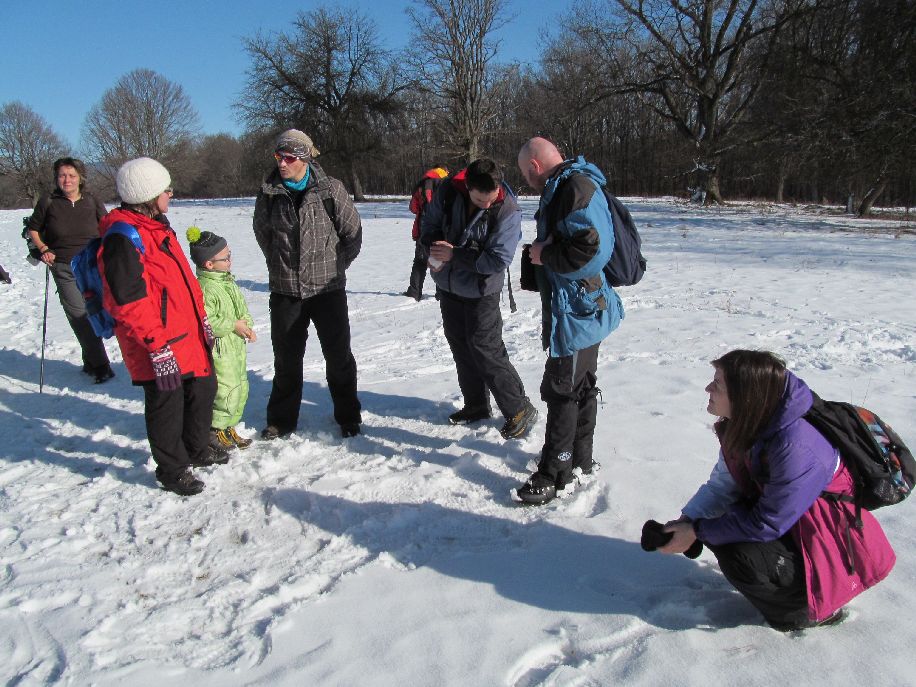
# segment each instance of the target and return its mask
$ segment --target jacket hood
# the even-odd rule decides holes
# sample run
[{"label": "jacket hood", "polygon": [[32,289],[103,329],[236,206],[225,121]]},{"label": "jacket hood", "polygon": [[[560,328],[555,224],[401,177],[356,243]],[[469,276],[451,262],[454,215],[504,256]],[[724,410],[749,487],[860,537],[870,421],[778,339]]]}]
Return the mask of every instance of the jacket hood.
[{"label": "jacket hood", "polygon": [[813,396],[811,390],[803,380],[787,370],[786,375],[786,383],[781,404],[777,408],[770,422],[761,435],[761,439],[768,439],[805,415],[813,404]]},{"label": "jacket hood", "polygon": [[234,278],[231,272],[224,272],[220,271],[208,270],[198,267],[196,270],[196,276],[200,279],[204,279],[218,282],[225,281],[234,281]]},{"label": "jacket hood", "polygon": [[159,230],[163,230],[170,231],[171,229],[168,219],[165,215],[160,215],[154,219],[132,210],[118,207],[114,209],[105,215],[101,220],[99,224],[99,232],[102,237],[115,222],[121,221],[136,227],[145,229],[150,231]]},{"label": "jacket hood", "polygon": [[[449,180],[455,190],[466,198],[470,198],[466,182],[466,167],[453,175]],[[514,197],[514,194],[504,181],[499,186],[497,198],[494,200],[494,204],[503,202],[509,194]]]},{"label": "jacket hood", "polygon": [[586,161],[584,157],[579,156],[574,159],[569,159],[564,161],[547,181],[544,188],[543,197],[546,202],[549,202],[558,186],[572,174],[576,173],[580,173],[585,175],[592,179],[597,185],[602,186],[606,185],[606,178],[600,170],[594,165]]}]

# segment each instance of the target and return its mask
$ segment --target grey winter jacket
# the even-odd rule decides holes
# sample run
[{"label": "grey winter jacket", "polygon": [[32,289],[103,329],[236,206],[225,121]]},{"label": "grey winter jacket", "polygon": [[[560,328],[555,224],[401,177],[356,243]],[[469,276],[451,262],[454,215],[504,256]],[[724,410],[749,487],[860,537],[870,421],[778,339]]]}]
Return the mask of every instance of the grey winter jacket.
[{"label": "grey winter jacket", "polygon": [[[269,174],[257,195],[253,221],[255,237],[266,259],[269,276],[270,292],[303,298],[346,288],[345,270],[360,252],[362,233],[360,216],[340,180],[327,176],[316,162],[310,162],[310,177],[299,207],[294,209],[292,196],[276,169]],[[324,204],[325,198],[333,199],[333,223]]]},{"label": "grey winter jacket", "polygon": [[[472,207],[462,176],[457,179],[448,179],[443,182],[422,215],[420,242],[428,258],[430,246],[436,241],[445,240],[454,246],[453,258],[442,267],[442,270],[430,273],[438,288],[461,297],[478,298],[500,292],[504,284],[505,273],[512,261],[521,236],[521,213],[514,195],[508,185],[503,184],[504,197],[487,210]],[[453,184],[456,188],[453,194],[450,216],[446,217],[445,198],[448,193],[447,184]]]}]

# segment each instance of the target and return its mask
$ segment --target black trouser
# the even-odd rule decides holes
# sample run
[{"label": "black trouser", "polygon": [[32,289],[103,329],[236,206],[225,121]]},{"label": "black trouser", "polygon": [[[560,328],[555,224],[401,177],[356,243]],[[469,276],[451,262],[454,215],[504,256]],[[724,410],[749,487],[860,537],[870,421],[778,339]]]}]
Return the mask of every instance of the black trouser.
[{"label": "black trouser", "polygon": [[269,299],[272,344],[274,355],[274,379],[267,407],[267,424],[278,427],[282,431],[294,431],[297,425],[302,397],[303,377],[303,361],[310,322],[314,324],[326,365],[326,377],[333,404],[335,421],[340,425],[361,422],[361,406],[357,396],[357,366],[352,353],[346,292],[340,289],[303,299],[271,292]]},{"label": "black trouser", "polygon": [[522,381],[509,359],[502,337],[502,321],[499,306],[499,293],[476,298],[465,298],[440,290],[438,294],[443,321],[444,332],[455,361],[459,384],[464,400],[465,407],[476,408],[488,405],[488,389],[493,395],[497,405],[504,417],[511,418],[524,408],[527,399]]},{"label": "black trouser", "polygon": [[552,482],[560,488],[572,479],[572,470],[577,467],[588,473],[592,468],[593,436],[596,423],[598,390],[596,373],[599,343],[568,356],[548,357],[540,390],[542,399],[547,405],[547,415],[545,439],[538,470],[547,482]]},{"label": "black trouser", "polygon": [[418,299],[422,296],[423,287],[427,271],[427,260],[425,252],[422,247],[420,241],[415,241],[415,253],[412,265],[409,287],[407,291],[407,294]]},{"label": "black trouser", "polygon": [[215,375],[196,377],[183,380],[182,387],[173,391],[160,391],[153,382],[143,384],[145,399],[145,416],[148,439],[154,460],[167,475],[172,475],[188,467],[190,462],[204,459],[207,455],[210,423],[217,386]]},{"label": "black trouser", "polygon": [[758,609],[769,623],[782,626],[791,625],[802,626],[808,623],[808,602],[803,558],[789,533],[781,538],[770,542],[746,542],[713,546],[707,545],[716,557],[723,573],[730,583]]},{"label": "black trouser", "polygon": [[69,323],[81,347],[82,353],[82,361],[85,367],[91,371],[95,371],[109,364],[109,359],[102,339],[96,335],[90,323],[85,306],[85,301],[77,284],[70,265],[64,262],[56,262],[51,265],[50,270],[55,282],[60,300]]}]

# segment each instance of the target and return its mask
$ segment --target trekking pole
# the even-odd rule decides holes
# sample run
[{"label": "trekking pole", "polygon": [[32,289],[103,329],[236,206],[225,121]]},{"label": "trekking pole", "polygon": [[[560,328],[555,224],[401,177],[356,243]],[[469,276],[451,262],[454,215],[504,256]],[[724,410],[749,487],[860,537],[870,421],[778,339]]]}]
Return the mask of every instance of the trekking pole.
[{"label": "trekking pole", "polygon": [[42,393],[43,389],[44,371],[44,359],[46,339],[47,323],[48,294],[49,286],[49,280],[50,274],[48,265],[46,265],[46,273],[44,299],[43,315],[42,336],[40,367],[40,380],[39,393]]},{"label": "trekking pole", "polygon": [[510,311],[514,314],[517,310],[517,306],[513,295],[511,275],[508,269],[507,270],[508,294],[510,307]]}]

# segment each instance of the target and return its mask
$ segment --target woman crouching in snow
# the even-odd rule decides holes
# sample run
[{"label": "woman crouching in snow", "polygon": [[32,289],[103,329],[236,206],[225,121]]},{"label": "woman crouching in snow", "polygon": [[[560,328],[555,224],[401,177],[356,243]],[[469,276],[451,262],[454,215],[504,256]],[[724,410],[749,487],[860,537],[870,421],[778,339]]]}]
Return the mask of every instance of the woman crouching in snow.
[{"label": "woman crouching in snow", "polygon": [[674,536],[660,551],[671,554],[685,552],[698,538],[716,557],[724,576],[761,612],[768,623],[777,630],[787,631],[839,622],[845,617],[842,608],[850,599],[888,576],[896,558],[879,524],[869,512],[862,511],[862,529],[853,528],[855,505],[821,497],[823,491],[852,495],[853,482],[836,449],[802,416],[812,407],[812,392],[776,355],[763,351],[734,350],[712,362],[716,374],[706,390],[709,394],[708,412],[720,418],[713,426],[721,444],[719,459],[709,478],[683,508],[681,517],[664,528]]}]

